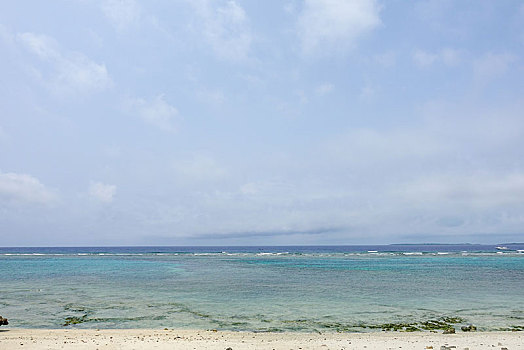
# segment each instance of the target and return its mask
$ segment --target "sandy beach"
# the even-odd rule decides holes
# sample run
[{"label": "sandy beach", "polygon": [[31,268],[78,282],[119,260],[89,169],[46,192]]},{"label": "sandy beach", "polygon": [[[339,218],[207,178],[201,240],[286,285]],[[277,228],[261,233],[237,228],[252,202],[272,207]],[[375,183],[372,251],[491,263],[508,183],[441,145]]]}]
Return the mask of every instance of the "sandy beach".
[{"label": "sandy beach", "polygon": [[86,330],[2,329],[0,333],[0,350],[23,349],[125,349],[218,349],[225,350],[229,348],[233,350],[242,349],[296,350],[315,349],[420,349],[454,350],[494,349],[503,350],[524,349],[524,332],[493,332],[461,333],[448,335],[424,332],[410,333],[389,332],[371,333],[265,333],[187,330],[149,330],[145,329],[109,330]]}]

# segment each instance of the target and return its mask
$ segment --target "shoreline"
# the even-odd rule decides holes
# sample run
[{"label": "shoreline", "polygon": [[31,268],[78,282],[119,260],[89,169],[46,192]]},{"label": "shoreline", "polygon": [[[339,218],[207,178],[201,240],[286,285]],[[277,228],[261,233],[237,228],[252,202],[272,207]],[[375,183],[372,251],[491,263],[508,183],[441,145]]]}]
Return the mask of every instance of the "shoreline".
[{"label": "shoreline", "polygon": [[267,332],[257,333],[253,332],[173,329],[39,329],[4,328],[0,330],[0,348],[8,350],[13,349],[112,349],[195,349],[224,350],[229,348],[233,350],[242,349],[296,350],[315,349],[432,349],[437,350],[492,349],[505,350],[524,349],[524,332],[467,332],[450,334],[419,332],[323,333],[303,333],[293,332],[273,333]]}]

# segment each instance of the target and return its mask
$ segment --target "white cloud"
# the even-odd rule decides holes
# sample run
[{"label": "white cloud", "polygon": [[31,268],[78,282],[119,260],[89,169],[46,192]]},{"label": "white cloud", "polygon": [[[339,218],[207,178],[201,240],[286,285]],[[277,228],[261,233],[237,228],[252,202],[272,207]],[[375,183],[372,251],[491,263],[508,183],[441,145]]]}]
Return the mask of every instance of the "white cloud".
[{"label": "white cloud", "polygon": [[4,173],[0,171],[0,199],[6,199],[10,201],[46,204],[53,202],[56,198],[54,192],[45,187],[38,179],[28,174]]},{"label": "white cloud", "polygon": [[461,55],[459,51],[454,49],[449,48],[445,48],[440,51],[435,53],[427,52],[423,50],[417,49],[413,54],[413,60],[417,66],[424,68],[440,62],[448,66],[453,66],[459,64],[461,59]]},{"label": "white cloud", "polygon": [[487,53],[481,57],[476,60],[473,65],[474,74],[478,80],[484,81],[488,81],[496,78],[506,73],[510,65],[516,61],[516,57],[512,54],[508,53],[495,54],[497,53]]},{"label": "white cloud", "polygon": [[359,37],[379,26],[381,22],[379,15],[380,7],[375,0],[358,0],[354,1],[338,0],[305,0],[304,7],[298,21],[298,34],[300,38],[303,52],[309,54],[326,50],[351,48]]},{"label": "white cloud", "polygon": [[90,93],[96,91],[102,90],[110,86],[112,82],[105,65],[96,63],[92,61],[84,55],[78,52],[67,52],[61,49],[57,42],[52,38],[45,35],[30,33],[22,33],[17,35],[18,41],[30,51],[51,67],[53,73],[47,78],[40,72],[42,83],[54,92],[60,95],[68,95],[74,92],[81,93]]},{"label": "white cloud", "polygon": [[286,3],[283,7],[284,12],[288,14],[295,14],[295,13],[297,10],[297,4],[293,1]]},{"label": "white cloud", "polygon": [[161,94],[149,101],[147,101],[141,98],[133,99],[128,100],[126,103],[129,110],[135,110],[139,117],[148,123],[164,131],[175,131],[177,127],[176,122],[178,115],[177,109],[165,101],[164,95]]},{"label": "white cloud", "polygon": [[327,94],[331,93],[334,89],[334,85],[330,83],[323,83],[316,88],[316,93],[321,96],[327,95]]},{"label": "white cloud", "polygon": [[251,182],[252,183],[247,183],[240,186],[240,192],[244,195],[254,195],[258,193],[259,193],[258,184]]},{"label": "white cloud", "polygon": [[121,31],[128,27],[131,24],[139,19],[140,15],[140,8],[135,0],[105,0],[101,6],[102,10],[105,15],[115,27],[117,30]]},{"label": "white cloud", "polygon": [[429,53],[422,50],[416,50],[414,54],[413,55],[413,59],[416,64],[420,67],[426,67],[431,65],[438,59],[438,55]]},{"label": "white cloud", "polygon": [[94,198],[102,202],[107,203],[112,202],[116,193],[116,185],[109,185],[99,182],[92,182],[89,188],[89,195]]},{"label": "white cloud", "polygon": [[67,91],[64,89],[72,88],[81,92],[90,92],[100,90],[102,90],[111,84],[106,67],[102,64],[98,64],[90,60],[82,54],[75,53],[67,59],[63,60],[58,69],[58,75],[55,82],[55,87],[62,92]]},{"label": "white cloud", "polygon": [[57,42],[52,38],[48,36],[31,33],[22,33],[17,36],[20,41],[33,53],[45,60],[56,59],[60,56],[58,52],[59,48]]},{"label": "white cloud", "polygon": [[[357,203],[357,208],[345,204],[347,210],[355,213],[359,221],[353,223],[373,232],[394,233],[399,230],[408,234],[431,233],[437,235],[443,234],[442,225],[447,230],[460,229],[462,234],[468,233],[511,230],[524,222],[522,211],[524,207],[524,172],[520,163],[516,163],[524,129],[519,105],[503,110],[490,111],[486,108],[463,109],[455,105],[431,109],[424,112],[424,123],[398,129],[370,129],[354,130],[336,140],[332,140],[318,159],[326,159],[325,165],[317,164],[318,169],[330,167],[331,183],[340,185],[339,194],[353,190],[348,203]],[[494,222],[499,219],[499,224],[487,223],[488,218]]]},{"label": "white cloud", "polygon": [[222,59],[237,61],[247,58],[250,48],[252,40],[252,36],[249,27],[249,19],[243,8],[236,2],[232,0],[221,2],[221,5],[217,5],[215,1],[207,0],[191,0],[190,3],[194,8],[199,19],[199,30],[201,27],[202,33],[210,44],[215,54]]},{"label": "white cloud", "polygon": [[376,89],[375,89],[371,86],[368,84],[363,87],[362,88],[359,95],[359,98],[362,100],[368,101],[372,99],[376,94]]}]

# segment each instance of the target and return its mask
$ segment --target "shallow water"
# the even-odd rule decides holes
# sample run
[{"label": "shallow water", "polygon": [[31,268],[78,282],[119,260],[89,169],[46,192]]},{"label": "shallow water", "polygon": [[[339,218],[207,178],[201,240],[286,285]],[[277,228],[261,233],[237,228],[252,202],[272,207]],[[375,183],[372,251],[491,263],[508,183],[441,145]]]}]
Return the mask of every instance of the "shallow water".
[{"label": "shallow water", "polygon": [[268,331],[369,331],[381,329],[368,327],[387,323],[418,323],[444,317],[458,317],[462,319],[457,325],[472,323],[480,330],[497,330],[524,326],[524,254],[522,245],[510,245],[508,250],[499,251],[493,246],[461,245],[409,245],[405,246],[286,247],[162,247],[78,248],[0,248],[0,315],[9,318],[12,327],[47,328],[75,327],[80,328],[189,328]]}]

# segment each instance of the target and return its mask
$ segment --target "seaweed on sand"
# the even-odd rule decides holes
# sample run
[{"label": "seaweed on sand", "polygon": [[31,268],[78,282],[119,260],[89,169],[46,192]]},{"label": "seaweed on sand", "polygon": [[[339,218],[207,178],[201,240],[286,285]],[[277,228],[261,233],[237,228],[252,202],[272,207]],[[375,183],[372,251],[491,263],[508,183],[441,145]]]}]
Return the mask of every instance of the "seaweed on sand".
[{"label": "seaweed on sand", "polygon": [[384,324],[370,325],[364,326],[364,328],[377,329],[381,329],[385,331],[400,331],[411,332],[418,331],[421,329],[417,328],[416,324],[408,323],[386,323]]},{"label": "seaweed on sand", "polygon": [[434,331],[439,330],[449,331],[454,331],[454,327],[453,324],[464,322],[463,318],[457,317],[443,317],[439,319],[428,320],[423,322],[409,323],[390,323],[371,325],[362,325],[363,328],[377,329],[381,329],[385,331],[391,331],[412,332],[424,330]]}]

